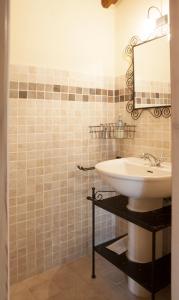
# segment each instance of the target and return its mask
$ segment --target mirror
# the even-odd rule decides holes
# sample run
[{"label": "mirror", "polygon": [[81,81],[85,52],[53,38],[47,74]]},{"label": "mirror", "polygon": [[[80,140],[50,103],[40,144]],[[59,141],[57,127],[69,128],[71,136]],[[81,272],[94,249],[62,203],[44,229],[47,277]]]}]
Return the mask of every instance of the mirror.
[{"label": "mirror", "polygon": [[168,36],[163,36],[135,45],[133,48],[133,55],[134,81],[133,85],[134,89],[134,109],[147,108],[162,107],[167,106],[171,106],[171,97],[170,74],[170,45]]}]

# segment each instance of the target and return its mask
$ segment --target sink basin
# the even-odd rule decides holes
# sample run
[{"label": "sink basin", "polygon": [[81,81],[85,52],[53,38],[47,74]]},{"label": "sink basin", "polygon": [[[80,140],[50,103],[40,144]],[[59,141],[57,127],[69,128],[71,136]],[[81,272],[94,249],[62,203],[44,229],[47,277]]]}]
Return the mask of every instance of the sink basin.
[{"label": "sink basin", "polygon": [[151,167],[150,164],[143,159],[132,157],[126,157],[128,158],[117,159],[105,161],[98,163],[95,167],[103,179],[116,191],[126,196],[134,198],[160,198],[169,197],[171,194],[171,167],[170,163],[164,163],[159,167]]}]

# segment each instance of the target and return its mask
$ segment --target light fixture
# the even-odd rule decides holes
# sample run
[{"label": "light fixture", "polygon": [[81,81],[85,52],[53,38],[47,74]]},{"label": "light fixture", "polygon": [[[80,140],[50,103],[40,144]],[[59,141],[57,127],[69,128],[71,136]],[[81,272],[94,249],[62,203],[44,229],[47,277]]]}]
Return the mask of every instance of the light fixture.
[{"label": "light fixture", "polygon": [[149,7],[147,14],[147,18],[150,19],[151,18],[155,18],[155,20],[158,16],[161,17],[162,17],[162,14],[159,8],[155,6],[150,6],[152,7]]},{"label": "light fixture", "polygon": [[[163,15],[162,14],[162,13],[159,8],[155,6],[151,6],[148,10],[147,18],[149,19],[153,18],[151,19],[155,20],[155,27],[157,28],[162,26],[166,26],[164,25],[168,24],[168,16],[167,14]],[[152,11],[153,9],[153,13],[152,15]]]},{"label": "light fixture", "polygon": [[167,34],[168,27],[167,29],[166,26],[168,23],[168,15],[166,14],[164,15],[163,16],[161,11],[158,7],[154,6],[150,6],[147,12],[147,17],[143,26],[143,30],[141,38],[144,40],[158,36],[162,35]]}]

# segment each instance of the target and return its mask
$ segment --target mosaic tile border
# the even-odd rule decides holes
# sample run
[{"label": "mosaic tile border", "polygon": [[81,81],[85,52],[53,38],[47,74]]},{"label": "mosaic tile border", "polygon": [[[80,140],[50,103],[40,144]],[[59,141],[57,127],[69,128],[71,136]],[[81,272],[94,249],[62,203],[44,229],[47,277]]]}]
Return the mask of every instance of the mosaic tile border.
[{"label": "mosaic tile border", "polygon": [[33,99],[38,100],[36,99],[47,100],[75,101],[90,102],[103,102],[114,103],[128,101],[129,99],[129,93],[127,89],[121,89],[117,90],[96,88],[89,88],[77,86],[78,87],[65,85],[55,84],[46,84],[40,83],[28,82],[10,81],[10,93],[9,95],[11,99]]}]

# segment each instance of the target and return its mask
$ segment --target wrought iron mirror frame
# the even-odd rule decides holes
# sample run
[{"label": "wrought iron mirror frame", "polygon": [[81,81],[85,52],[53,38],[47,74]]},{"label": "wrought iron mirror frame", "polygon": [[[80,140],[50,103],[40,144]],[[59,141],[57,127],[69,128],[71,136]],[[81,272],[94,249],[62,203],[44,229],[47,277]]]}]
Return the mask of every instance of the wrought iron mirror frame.
[{"label": "wrought iron mirror frame", "polygon": [[128,46],[126,47],[125,52],[130,61],[130,64],[128,69],[126,73],[126,85],[130,93],[129,97],[129,101],[127,102],[126,109],[131,115],[131,117],[135,120],[137,120],[146,109],[150,112],[153,117],[157,118],[161,117],[168,118],[171,116],[171,105],[154,107],[136,108],[135,109],[135,104],[134,79],[134,47],[140,44],[142,44],[150,41],[156,39],[163,37],[165,35],[158,37],[142,42],[138,36],[133,36],[130,41]]}]

